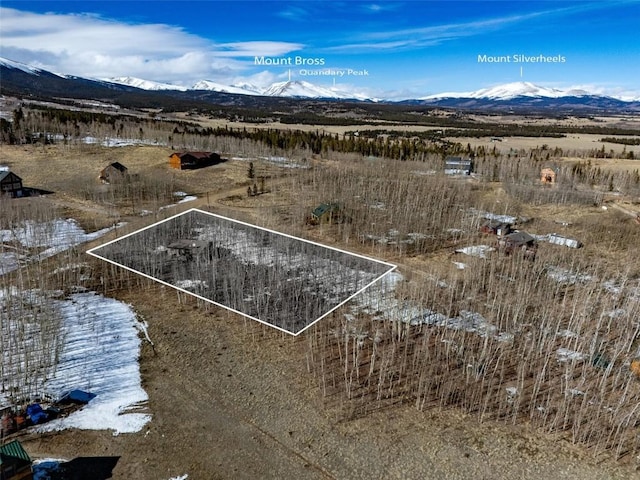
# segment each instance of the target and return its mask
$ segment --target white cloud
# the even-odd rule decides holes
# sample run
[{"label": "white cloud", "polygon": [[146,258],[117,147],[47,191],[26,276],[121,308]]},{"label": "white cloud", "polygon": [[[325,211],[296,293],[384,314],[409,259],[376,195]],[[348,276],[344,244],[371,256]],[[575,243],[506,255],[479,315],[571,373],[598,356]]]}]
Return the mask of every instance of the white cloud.
[{"label": "white cloud", "polygon": [[94,78],[130,76],[185,85],[190,85],[201,79],[231,79],[254,67],[252,57],[256,55],[277,56],[301,49],[302,45],[295,43],[264,41],[218,43],[187,32],[183,28],[165,24],[137,24],[120,22],[90,14],[77,14],[35,13],[7,8],[0,8],[2,20],[2,36],[0,42],[0,56],[36,66],[54,72]]},{"label": "white cloud", "polygon": [[[515,14],[459,23],[453,23],[397,30],[367,31],[355,37],[355,41],[327,49],[328,51],[356,53],[391,49],[395,51],[413,49],[436,46],[448,41],[475,36],[484,35],[490,32],[503,30],[538,19],[567,16],[573,13],[607,8],[607,2],[596,2],[591,3],[520,14]],[[373,4],[368,6],[370,12],[376,13],[384,9],[379,5]]]},{"label": "white cloud", "polygon": [[301,44],[294,44],[285,42],[263,41],[252,41],[248,42],[232,43],[221,44],[218,46],[220,50],[217,53],[218,56],[243,57],[266,56],[279,56],[284,55],[293,51],[300,50],[305,46]]}]

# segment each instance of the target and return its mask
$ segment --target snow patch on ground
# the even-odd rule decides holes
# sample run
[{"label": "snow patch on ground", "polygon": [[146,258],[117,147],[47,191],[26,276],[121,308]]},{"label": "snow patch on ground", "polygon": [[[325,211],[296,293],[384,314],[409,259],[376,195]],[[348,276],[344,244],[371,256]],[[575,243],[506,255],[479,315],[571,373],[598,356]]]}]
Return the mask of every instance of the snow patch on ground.
[{"label": "snow patch on ground", "polygon": [[399,231],[395,229],[390,229],[385,236],[378,236],[371,234],[364,234],[363,237],[366,240],[370,240],[379,244],[386,245],[399,245],[397,244],[411,245],[424,240],[430,237],[425,234],[417,232],[412,232],[408,233],[404,236],[401,236]]},{"label": "snow patch on ground", "polygon": [[154,140],[138,139],[132,139],[116,138],[108,137],[100,139],[94,137],[88,136],[82,139],[82,142],[86,144],[98,144],[102,146],[109,147],[118,147],[142,145],[157,146],[165,146],[168,144],[165,142],[159,142]]},{"label": "snow patch on ground", "polygon": [[388,274],[352,300],[354,304],[354,313],[360,311],[372,315],[373,319],[396,321],[417,325],[423,324],[455,330],[463,330],[470,333],[474,333],[482,337],[490,337],[500,341],[508,342],[513,340],[513,334],[500,331],[479,313],[463,310],[457,317],[450,317],[446,315],[421,306],[409,301],[403,301],[396,298],[395,292],[399,284],[404,280],[401,274],[395,271]]},{"label": "snow patch on ground", "polygon": [[575,273],[567,269],[555,266],[548,266],[547,269],[547,277],[548,277],[560,283],[569,283],[567,284],[584,283],[589,281],[593,278],[591,275],[585,274]]},{"label": "snow patch on ground", "polygon": [[570,361],[581,361],[586,359],[587,355],[583,354],[583,353],[565,348],[559,348],[556,352],[558,358],[558,362],[564,363]]},{"label": "snow patch on ground", "polygon": [[0,275],[3,275],[7,273],[18,269],[20,257],[16,253],[12,252],[0,252]]},{"label": "snow patch on ground", "polygon": [[179,280],[175,282],[175,286],[181,289],[188,290],[207,289],[208,287],[207,282],[200,280],[191,280],[187,279],[185,280]]},{"label": "snow patch on ground", "polygon": [[[193,201],[197,200],[198,197],[185,194],[177,203],[171,204],[165,206],[161,206],[158,210],[163,210],[174,207],[179,204]],[[185,193],[183,192],[175,192],[178,193]]]},{"label": "snow patch on ground", "polygon": [[496,214],[494,213],[481,211],[474,208],[470,208],[471,212],[485,219],[490,220],[494,220],[503,223],[507,223],[512,225],[518,222],[518,217],[502,214]]},{"label": "snow patch on ground", "polygon": [[[31,396],[58,399],[70,390],[79,389],[93,393],[97,396],[81,409],[67,416],[33,428],[38,432],[76,428],[90,430],[113,430],[114,434],[139,431],[150,419],[150,415],[137,411],[147,400],[147,393],[142,389],[138,360],[140,349],[139,331],[146,335],[145,325],[138,322],[135,313],[128,305],[92,292],[74,294],[62,299],[57,292],[45,292],[34,290],[19,292],[14,288],[0,291],[0,312],[8,312],[8,321],[0,322],[0,359],[3,363],[4,384],[11,387],[16,400]],[[28,361],[39,368],[29,370],[29,377],[25,379],[24,363]],[[47,334],[44,328],[50,328],[55,328]]]},{"label": "snow patch on ground", "polygon": [[[61,319],[59,338],[62,343],[58,363],[42,375],[46,376],[32,380],[42,385],[42,391],[53,398],[59,398],[68,390],[79,389],[96,394],[95,398],[81,409],[64,418],[60,418],[34,428],[38,433],[73,428],[93,430],[107,429],[113,430],[115,434],[139,431],[151,419],[149,414],[136,412],[148,399],[146,392],[142,389],[138,360],[140,350],[139,327],[136,316],[131,307],[118,301],[91,292],[72,295],[63,300],[48,299],[54,311]],[[18,370],[5,371],[6,376],[23,375],[14,361],[8,366]],[[33,343],[28,335],[20,339],[23,350]],[[24,292],[25,296],[45,296],[41,291]],[[0,308],[8,299],[8,293],[0,298]]]},{"label": "snow patch on ground", "polygon": [[[122,227],[125,223],[119,223],[113,227],[106,228],[87,234],[75,219],[56,219],[45,222],[36,222],[28,220],[10,229],[0,229],[0,243],[16,243],[25,248],[47,248],[31,258],[38,262],[82,243],[94,240],[104,235],[115,228]],[[0,269],[0,275],[19,268],[18,255],[1,254],[2,265]]]},{"label": "snow patch on ground", "polygon": [[482,258],[487,258],[487,254],[495,250],[494,248],[487,245],[478,245],[474,246],[464,247],[460,249],[455,250],[456,253],[462,253],[471,256]]}]

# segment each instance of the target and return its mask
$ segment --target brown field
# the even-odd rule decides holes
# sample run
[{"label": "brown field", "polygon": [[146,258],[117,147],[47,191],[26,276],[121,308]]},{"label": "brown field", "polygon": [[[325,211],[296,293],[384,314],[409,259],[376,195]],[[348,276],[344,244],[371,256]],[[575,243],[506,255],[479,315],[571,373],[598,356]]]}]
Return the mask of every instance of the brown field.
[{"label": "brown field", "polygon": [[[489,137],[480,138],[470,137],[454,137],[447,139],[453,142],[458,142],[464,145],[470,144],[472,147],[483,146],[490,151],[495,147],[501,153],[506,154],[512,150],[539,148],[546,144],[549,149],[560,148],[566,151],[580,151],[599,150],[604,145],[606,153],[613,149],[615,154],[619,154],[624,150],[627,152],[633,151],[637,158],[640,154],[640,146],[627,146],[620,144],[604,142],[599,141],[604,135],[580,134],[569,134],[563,138],[529,137],[505,137],[500,141],[494,141],[493,143]],[[636,160],[628,160],[612,159],[610,164],[617,164],[620,162],[628,167],[637,169],[640,161]],[[585,161],[586,157],[579,160]],[[569,158],[566,160],[573,160]]]},{"label": "brown field", "polygon": [[[156,347],[144,343],[140,360],[142,378],[153,419],[141,433],[112,436],[110,432],[70,431],[21,438],[33,457],[120,456],[113,479],[167,479],[188,473],[190,479],[245,478],[295,478],[554,479],[639,479],[640,459],[627,454],[617,463],[612,453],[574,444],[570,431],[548,433],[526,421],[516,422],[510,418],[480,422],[477,416],[453,407],[434,406],[419,411],[415,398],[399,396],[391,403],[361,416],[352,402],[338,395],[324,396],[310,353],[313,334],[291,337],[142,279],[129,282],[145,288],[111,288],[108,294],[130,304],[149,322],[149,334]],[[324,177],[255,161],[256,176],[265,176],[267,193],[248,198],[247,161],[233,160],[201,170],[179,172],[168,167],[168,147],[132,147],[60,146],[3,146],[3,162],[23,178],[25,185],[56,192],[40,199],[22,199],[18,201],[48,203],[79,220],[89,231],[120,221],[129,222],[119,233],[130,232],[186,208],[201,207],[217,213],[397,263],[406,278],[416,278],[416,286],[425,278],[464,278],[465,272],[456,272],[453,260],[467,261],[472,267],[480,262],[454,254],[455,244],[417,255],[404,256],[401,252],[360,242],[342,232],[350,227],[325,225],[312,227],[303,223],[304,214],[331,192],[322,189]],[[528,205],[511,199],[498,184],[479,184],[472,180],[452,188],[461,195],[473,195],[483,209],[533,218],[525,229],[541,234],[555,232],[584,241],[585,247],[578,252],[557,250],[561,247],[541,244],[541,259],[588,265],[597,263],[602,269],[638,268],[636,248],[627,243],[638,237],[630,214],[593,205]],[[170,184],[174,189],[198,196],[197,200],[141,218],[141,209],[158,210],[159,201],[145,201],[135,205],[105,205],[83,195],[86,184],[101,188],[97,179],[99,170],[114,160],[123,163],[133,173]],[[344,166],[337,162],[314,159],[315,172],[339,170],[353,181],[367,176],[368,163]],[[592,148],[590,139],[557,139],[586,149]],[[556,139],[513,139],[538,146]],[[632,161],[610,160],[619,169],[633,168]],[[486,238],[472,232],[463,241],[486,242]],[[626,236],[602,240],[607,231],[623,232]],[[347,190],[343,197],[350,200],[359,192]],[[82,248],[91,248],[111,238],[104,238]],[[496,144],[500,148],[514,146],[510,141]],[[92,259],[96,271],[100,262]]]}]

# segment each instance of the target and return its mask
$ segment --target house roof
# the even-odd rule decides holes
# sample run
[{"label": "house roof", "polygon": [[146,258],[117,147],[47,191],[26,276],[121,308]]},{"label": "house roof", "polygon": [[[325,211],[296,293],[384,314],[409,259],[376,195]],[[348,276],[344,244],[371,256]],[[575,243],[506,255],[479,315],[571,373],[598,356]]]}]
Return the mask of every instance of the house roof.
[{"label": "house roof", "polygon": [[22,179],[19,176],[12,172],[8,171],[0,171],[0,182],[11,175],[15,176],[16,177],[20,180]]},{"label": "house roof", "polygon": [[182,159],[183,157],[188,156],[198,159],[206,159],[210,158],[213,154],[213,152],[204,152],[200,151],[196,152],[191,151],[187,152],[176,152],[170,156],[176,155]]},{"label": "house roof", "polygon": [[339,210],[339,205],[335,203],[324,203],[316,207],[312,212],[314,216],[319,217],[326,213],[330,211],[334,212]]},{"label": "house roof", "polygon": [[448,157],[444,160],[446,164],[452,164],[459,165],[470,166],[472,163],[471,159],[464,159],[460,157]]},{"label": "house roof", "polygon": [[504,237],[508,242],[516,244],[527,244],[531,242],[535,242],[535,240],[532,236],[527,233],[523,231],[518,231],[507,235]]},{"label": "house roof", "polygon": [[511,227],[512,224],[507,222],[500,221],[495,219],[489,219],[483,223],[483,226],[490,228],[496,229],[503,228]]},{"label": "house roof", "polygon": [[123,173],[127,171],[128,170],[127,167],[122,164],[118,162],[114,162],[109,165],[109,166],[114,168]]},{"label": "house roof", "polygon": [[21,443],[17,439],[10,442],[1,446],[0,447],[0,466],[5,464],[16,463],[24,463],[31,464],[31,459],[28,454],[24,449]]}]

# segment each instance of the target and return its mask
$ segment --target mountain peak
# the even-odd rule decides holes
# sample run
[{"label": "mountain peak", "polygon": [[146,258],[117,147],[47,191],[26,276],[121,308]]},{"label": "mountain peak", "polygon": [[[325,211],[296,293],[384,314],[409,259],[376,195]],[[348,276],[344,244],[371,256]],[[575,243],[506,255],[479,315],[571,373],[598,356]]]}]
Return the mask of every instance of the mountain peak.
[{"label": "mountain peak", "polygon": [[499,85],[470,92],[446,92],[421,98],[425,100],[452,98],[489,99],[494,100],[510,100],[519,97],[532,97],[555,98],[574,96],[603,96],[596,93],[589,92],[585,90],[573,88],[567,89],[561,89],[541,86],[525,81],[520,81]]},{"label": "mountain peak", "polygon": [[231,85],[227,85],[207,80],[202,80],[195,83],[191,88],[191,90],[205,90],[232,94],[255,95],[260,95],[260,89],[249,84]]},{"label": "mountain peak", "polygon": [[186,91],[187,88],[175,85],[147,80],[129,76],[118,77],[103,79],[103,81],[139,88],[145,90],[150,90],[154,91],[161,90],[169,90]]}]

